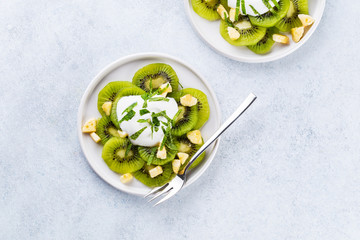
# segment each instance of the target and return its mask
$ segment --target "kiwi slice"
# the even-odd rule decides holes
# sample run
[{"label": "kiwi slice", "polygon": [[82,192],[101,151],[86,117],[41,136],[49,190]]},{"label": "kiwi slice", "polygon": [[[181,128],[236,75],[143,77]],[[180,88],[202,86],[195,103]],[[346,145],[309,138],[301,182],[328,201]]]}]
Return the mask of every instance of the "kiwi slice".
[{"label": "kiwi slice", "polygon": [[207,97],[205,93],[204,93],[200,90],[192,88],[185,88],[180,91],[182,96],[189,94],[196,98],[197,98],[198,102],[197,104],[198,112],[198,120],[196,124],[193,128],[195,129],[199,129],[206,123],[209,118],[210,114],[210,108],[209,106]]},{"label": "kiwi slice", "polygon": [[141,89],[140,88],[133,85],[132,86],[132,87],[123,88],[117,95],[113,102],[110,116],[112,123],[119,129],[120,129],[118,116],[117,115],[117,106],[118,102],[123,96],[140,95],[144,94],[146,92]]},{"label": "kiwi slice", "polygon": [[220,16],[217,11],[217,7],[221,4],[228,10],[227,0],[191,0],[191,3],[194,11],[200,16],[205,19],[212,21],[220,19]]},{"label": "kiwi slice", "polygon": [[136,179],[144,184],[149,187],[156,187],[161,186],[171,181],[175,176],[175,174],[172,169],[172,164],[171,162],[161,166],[163,170],[163,173],[153,178],[151,178],[149,174],[149,170],[155,167],[155,165],[150,165],[144,164],[143,167],[139,170],[133,173],[133,175]]},{"label": "kiwi slice", "polygon": [[179,105],[178,107],[181,112],[175,121],[175,123],[171,130],[171,134],[175,136],[180,136],[192,130],[195,126],[198,120],[198,109],[196,105],[191,107],[187,107]]},{"label": "kiwi slice", "polygon": [[297,7],[298,10],[300,14],[309,14],[308,7],[308,0],[292,0]]},{"label": "kiwi slice", "polygon": [[278,2],[279,8],[275,6],[272,9],[265,13],[257,16],[249,16],[251,23],[254,25],[262,27],[266,27],[266,28],[275,26],[281,19],[285,17],[287,13],[290,6],[290,0],[281,0]]},{"label": "kiwi slice", "polygon": [[133,146],[127,138],[123,138],[113,137],[107,141],[103,148],[102,157],[111,170],[118,173],[123,174],[133,172],[141,169],[145,162],[143,160],[139,155],[138,151],[136,146]]},{"label": "kiwi slice", "polygon": [[172,67],[166,64],[162,63],[153,63],[155,64],[150,64],[138,70],[135,74],[132,81],[134,85],[135,85],[148,92],[150,91],[150,83],[153,90],[157,89],[163,84],[169,82],[171,85],[173,91],[177,91],[178,89],[179,80],[176,73]]},{"label": "kiwi slice", "polygon": [[[181,171],[188,163],[191,159],[191,158],[200,148],[203,144],[204,142],[201,144],[197,144],[197,145],[190,142],[186,135],[184,135],[177,138],[175,143],[178,149],[178,152],[181,152],[189,154],[189,157],[183,165],[181,166],[179,171]],[[201,154],[189,168],[190,169],[192,169],[199,165],[202,160],[203,160],[205,156],[205,152]]]},{"label": "kiwi slice", "polygon": [[118,130],[111,120],[110,117],[104,116],[99,120],[96,131],[97,135],[101,138],[101,143],[104,144],[111,138],[114,137],[120,137]]},{"label": "kiwi slice", "polygon": [[[189,168],[189,170],[190,170],[196,167],[201,163],[204,158],[206,153],[204,151],[192,164]],[[187,163],[185,163],[184,165],[185,167]],[[191,159],[187,160],[187,161],[191,161],[189,160]]]},{"label": "kiwi slice", "polygon": [[[244,16],[240,15],[238,20],[233,23],[232,23],[222,20],[220,24],[220,33],[223,38],[232,45],[236,46],[240,46],[253,45],[255,44],[263,38],[266,33],[266,28],[252,25],[247,16]],[[233,27],[240,33],[240,37],[236,40],[234,40],[230,39],[228,31],[228,27]]]},{"label": "kiwi slice", "polygon": [[293,28],[302,26],[302,24],[299,18],[298,17],[299,14],[308,14],[308,0],[290,0],[290,6],[287,13],[285,17],[280,20],[276,25],[276,26],[280,31],[284,32],[288,32]]},{"label": "kiwi slice", "polygon": [[114,81],[116,82],[111,82],[109,83],[99,92],[98,97],[98,104],[97,102],[98,110],[102,116],[106,115],[102,108],[102,106],[105,102],[109,101],[113,102],[118,93],[122,88],[129,87],[133,86],[134,85],[130,82],[126,81]]},{"label": "kiwi slice", "polygon": [[247,46],[250,50],[257,54],[264,54],[268,53],[271,49],[275,42],[272,37],[274,35],[272,34],[278,33],[278,30],[275,28],[268,28],[265,35],[257,44],[253,45]]},{"label": "kiwi slice", "polygon": [[159,165],[163,165],[167,163],[172,161],[175,157],[177,152],[175,150],[171,149],[166,145],[165,146],[167,154],[167,155],[166,159],[161,159],[156,157],[157,147],[147,147],[139,146],[138,149],[139,154],[143,160],[147,162],[150,158],[153,152],[155,155],[152,160],[151,164]]},{"label": "kiwi slice", "polygon": [[174,125],[172,126],[171,133],[174,136],[180,136],[190,131],[194,128],[198,121],[198,107],[199,106],[195,105],[191,107],[182,106],[180,103],[180,97],[184,96],[185,94],[181,91],[169,94],[169,97],[171,97],[175,99],[178,105],[179,110],[182,110],[175,121]]}]

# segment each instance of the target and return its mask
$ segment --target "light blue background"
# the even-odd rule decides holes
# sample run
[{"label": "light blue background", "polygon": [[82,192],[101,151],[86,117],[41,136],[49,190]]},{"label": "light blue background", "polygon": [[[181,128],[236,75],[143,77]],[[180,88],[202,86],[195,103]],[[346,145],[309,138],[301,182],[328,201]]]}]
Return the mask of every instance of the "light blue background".
[{"label": "light blue background", "polygon": [[[0,215],[0,239],[257,239],[261,240],[290,239],[345,239],[356,240],[360,238],[360,73],[359,20],[360,4],[355,0],[341,1],[341,7],[333,0],[328,1],[322,22],[310,40],[297,52],[279,61],[263,64],[246,64],[233,61],[219,55],[207,47],[197,36],[191,27],[184,11],[183,1],[155,0],[151,1],[129,0],[70,0],[60,1],[13,0],[1,1],[0,14]],[[260,97],[256,103],[223,138],[217,156],[205,174],[194,184],[160,207],[152,209],[143,199],[120,192],[101,180],[92,170],[81,152],[76,133],[76,116],[81,96],[93,77],[106,65],[124,55],[146,51],[156,51],[171,54],[188,62],[210,82],[219,98],[224,120],[252,90]]]}]

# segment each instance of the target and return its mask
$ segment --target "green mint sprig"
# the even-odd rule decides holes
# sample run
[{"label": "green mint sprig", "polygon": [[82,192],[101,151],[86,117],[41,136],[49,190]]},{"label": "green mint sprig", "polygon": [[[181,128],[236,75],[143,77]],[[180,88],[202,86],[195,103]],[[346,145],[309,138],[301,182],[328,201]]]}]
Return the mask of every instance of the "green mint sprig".
[{"label": "green mint sprig", "polygon": [[126,112],[131,112],[129,111],[133,110],[134,107],[138,105],[137,104],[139,103],[135,102],[132,104],[123,111],[122,114],[124,114]]},{"label": "green mint sprig", "polygon": [[147,164],[150,165],[151,165],[155,157],[155,154],[157,150],[155,146],[154,148],[151,149],[151,153],[149,159],[148,157]]},{"label": "green mint sprig", "polygon": [[129,137],[133,140],[136,140],[147,127],[148,126],[144,127]]},{"label": "green mint sprig", "polygon": [[240,5],[240,0],[237,0],[236,6],[235,17],[235,21],[238,21],[239,17]]},{"label": "green mint sprig", "polygon": [[245,4],[245,0],[241,0],[241,6],[242,12],[245,16],[246,14],[246,9]]},{"label": "green mint sprig", "polygon": [[135,111],[133,110],[129,111],[119,122],[120,125],[123,121],[128,121],[132,119],[135,115]]},{"label": "green mint sprig", "polygon": [[160,126],[160,122],[157,116],[155,116],[154,112],[152,115],[152,121],[151,121],[154,126]]},{"label": "green mint sprig", "polygon": [[275,0],[271,0],[275,6],[276,6],[279,11],[280,7],[279,3]]},{"label": "green mint sprig", "polygon": [[135,102],[132,104],[123,111],[122,114],[127,113],[119,122],[120,125],[123,121],[128,121],[132,119],[135,115],[135,111],[132,109],[139,103]]},{"label": "green mint sprig", "polygon": [[276,14],[276,12],[273,8],[269,3],[269,0],[262,0],[263,4],[268,8],[271,13]]},{"label": "green mint sprig", "polygon": [[151,102],[156,101],[164,101],[169,102],[170,99],[163,97],[154,97],[147,100]]},{"label": "green mint sprig", "polygon": [[[160,145],[159,149],[162,150],[165,145],[167,139],[167,135],[165,133],[164,136]],[[162,128],[163,130],[163,127]]]},{"label": "green mint sprig", "polygon": [[150,119],[140,119],[136,122],[143,123],[149,123],[150,121]]},{"label": "green mint sprig", "polygon": [[127,146],[127,148],[125,154],[125,159],[128,155],[128,154],[130,151],[132,147],[132,143],[130,142]]},{"label": "green mint sprig", "polygon": [[259,16],[260,17],[262,17],[260,13],[251,5],[249,5],[255,14]]},{"label": "green mint sprig", "polygon": [[182,90],[184,88],[182,84],[180,82],[178,83],[180,86]]},{"label": "green mint sprig", "polygon": [[158,113],[154,113],[154,115],[152,116],[157,117],[165,117],[168,121],[172,122],[172,119],[171,118],[167,116],[165,109],[164,111],[162,111]]},{"label": "green mint sprig", "polygon": [[146,109],[141,109],[140,112],[140,116],[142,116],[148,113],[150,113],[150,111]]},{"label": "green mint sprig", "polygon": [[179,109],[175,115],[174,116],[171,122],[172,125],[174,126],[177,119],[180,114],[181,114],[182,110],[183,109]]},{"label": "green mint sprig", "polygon": [[234,25],[226,15],[225,17],[225,21],[228,26],[233,27],[234,27]]},{"label": "green mint sprig", "polygon": [[150,101],[168,101],[170,100],[164,97],[153,97],[156,95],[160,95],[164,92],[165,92],[167,88],[160,89],[160,88],[153,90],[152,81],[152,79],[150,79],[150,91],[145,93],[142,95],[141,96],[144,101],[143,108],[146,108],[147,106],[147,102]]}]

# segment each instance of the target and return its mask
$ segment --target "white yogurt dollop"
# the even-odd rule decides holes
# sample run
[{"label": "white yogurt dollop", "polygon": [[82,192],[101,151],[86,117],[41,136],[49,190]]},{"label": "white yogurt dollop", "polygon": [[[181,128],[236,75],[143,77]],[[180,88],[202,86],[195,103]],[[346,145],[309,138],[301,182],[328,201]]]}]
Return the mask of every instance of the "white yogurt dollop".
[{"label": "white yogurt dollop", "polygon": [[[258,14],[263,14],[269,11],[269,9],[264,4],[262,0],[244,0],[245,4],[246,14],[249,15],[254,16],[258,16],[254,12],[250,6],[251,5],[260,13]],[[237,8],[236,7],[237,0],[228,0],[228,3],[229,7],[233,8]],[[241,4],[239,10],[242,15],[246,15],[242,12]],[[268,1],[271,6],[274,6],[274,4],[272,1]],[[279,2],[281,0],[276,0],[276,2]]]},{"label": "white yogurt dollop", "polygon": [[[136,140],[129,138],[132,144],[141,146],[150,147],[157,146],[162,140],[164,134],[161,128],[162,126],[167,127],[160,121],[167,122],[167,119],[164,117],[157,117],[160,122],[160,126],[158,131],[151,131],[151,125],[148,123],[139,123],[138,120],[141,119],[151,119],[151,112],[157,113],[162,111],[166,111],[167,116],[172,119],[178,111],[178,106],[176,102],[173,98],[166,98],[170,101],[147,101],[147,105],[146,109],[150,112],[141,116],[140,115],[140,110],[143,109],[144,100],[138,95],[136,96],[126,96],[121,98],[118,102],[116,112],[117,110],[117,115],[119,121],[128,113],[123,113],[124,110],[137,101],[137,105],[133,109],[135,112],[135,116],[131,119],[127,121],[123,121],[120,125],[120,128],[130,136],[134,134],[143,128],[147,127],[139,136]],[[160,96],[153,96],[156,97],[162,97]]]}]

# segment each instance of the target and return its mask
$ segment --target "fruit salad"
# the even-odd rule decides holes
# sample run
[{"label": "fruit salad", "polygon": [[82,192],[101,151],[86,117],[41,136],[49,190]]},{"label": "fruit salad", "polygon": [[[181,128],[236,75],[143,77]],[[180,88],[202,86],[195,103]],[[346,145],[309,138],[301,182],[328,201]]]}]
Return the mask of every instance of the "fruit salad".
[{"label": "fruit salad", "polygon": [[236,46],[245,46],[256,54],[265,54],[271,51],[273,45],[276,43],[288,45],[291,42],[287,34],[291,34],[293,41],[297,43],[301,40],[307,31],[315,21],[308,13],[308,0],[191,0],[193,10],[200,16],[210,21],[221,20],[220,25],[220,34],[230,44]]},{"label": "fruit salad", "polygon": [[[95,142],[103,145],[102,156],[104,161],[111,170],[121,175],[119,179],[123,184],[131,182],[134,177],[148,187],[160,186],[170,181],[177,174],[182,174],[191,158],[203,144],[203,140],[200,129],[208,120],[210,113],[207,97],[202,91],[192,88],[182,88],[177,75],[172,67],[163,63],[154,63],[143,67],[136,72],[131,82],[125,81],[117,81],[108,83],[99,93],[97,106],[99,113],[103,116],[99,119],[89,119],[82,127],[83,133],[88,133]],[[205,152],[188,168],[195,168],[204,158]]]}]

